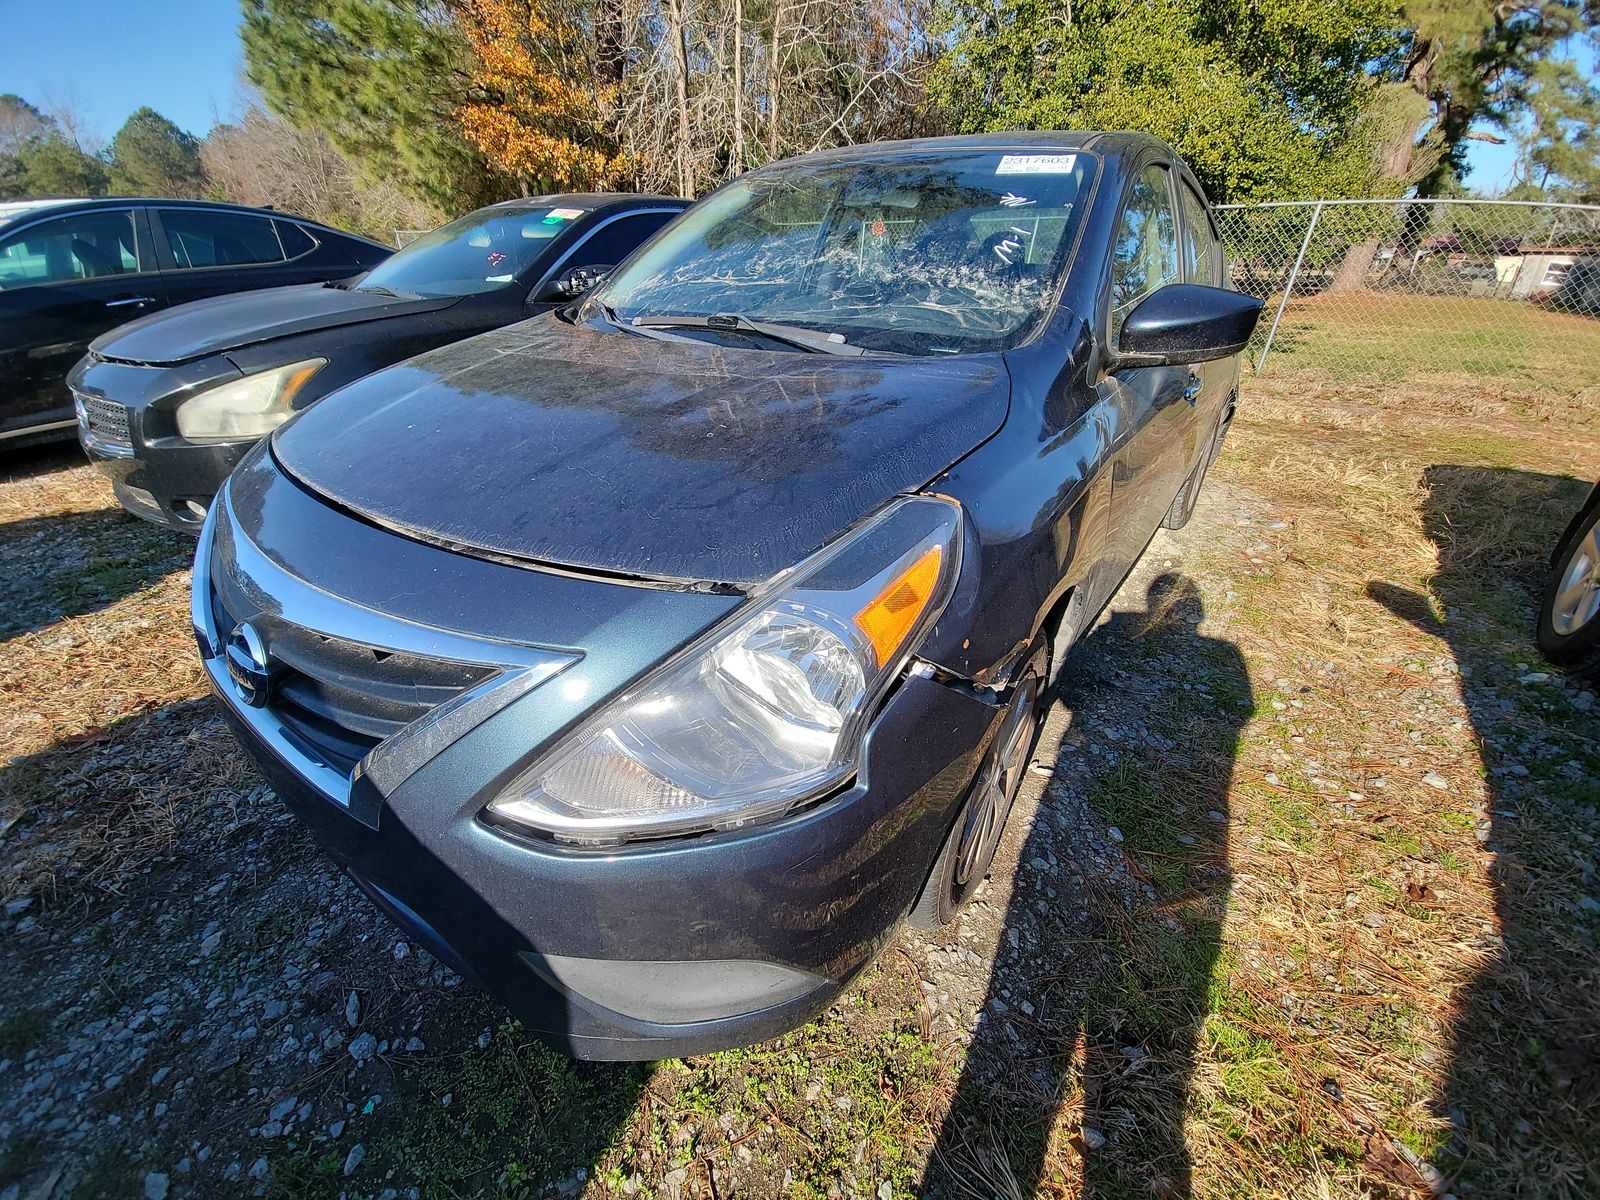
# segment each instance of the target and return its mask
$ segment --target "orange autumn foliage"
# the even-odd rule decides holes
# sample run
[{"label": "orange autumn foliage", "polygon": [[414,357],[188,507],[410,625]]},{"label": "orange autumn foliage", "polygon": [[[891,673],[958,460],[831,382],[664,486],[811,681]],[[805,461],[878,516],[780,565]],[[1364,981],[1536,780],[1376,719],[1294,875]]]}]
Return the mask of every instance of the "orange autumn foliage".
[{"label": "orange autumn foliage", "polygon": [[464,134],[501,170],[540,190],[582,190],[607,185],[621,165],[603,130],[600,100],[581,81],[586,73],[581,32],[550,0],[454,0],[455,13],[473,53],[472,95],[457,111]]}]

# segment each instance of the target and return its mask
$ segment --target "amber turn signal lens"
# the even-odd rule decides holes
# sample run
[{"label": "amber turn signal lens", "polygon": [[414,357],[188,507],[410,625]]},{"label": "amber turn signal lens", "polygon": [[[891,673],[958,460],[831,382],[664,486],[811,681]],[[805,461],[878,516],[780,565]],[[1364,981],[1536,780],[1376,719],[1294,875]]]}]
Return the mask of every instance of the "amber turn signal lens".
[{"label": "amber turn signal lens", "polygon": [[933,546],[888,583],[878,595],[855,616],[855,623],[873,645],[879,666],[886,664],[899,648],[930,600],[938,583],[942,559],[942,547]]}]

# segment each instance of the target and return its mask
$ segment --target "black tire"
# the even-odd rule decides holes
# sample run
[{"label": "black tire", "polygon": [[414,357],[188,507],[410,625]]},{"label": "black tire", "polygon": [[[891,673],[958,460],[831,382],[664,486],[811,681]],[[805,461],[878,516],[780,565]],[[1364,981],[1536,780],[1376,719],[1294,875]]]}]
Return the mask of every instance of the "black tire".
[{"label": "black tire", "polygon": [[1600,599],[1600,494],[1578,516],[1554,555],[1552,570],[1539,606],[1536,637],[1539,648],[1550,661],[1574,673],[1600,681]]},{"label": "black tire", "polygon": [[1186,480],[1173,500],[1161,523],[1162,527],[1172,531],[1183,528],[1191,519],[1203,483],[1206,470],[1209,464],[1207,459],[1202,459],[1196,466],[1190,477]]},{"label": "black tire", "polygon": [[1190,475],[1178,492],[1162,521],[1162,526],[1170,530],[1182,529],[1192,518],[1208,469],[1219,453],[1231,423],[1234,407],[1231,402],[1220,417],[1209,444]]},{"label": "black tire", "polygon": [[915,928],[935,931],[953,920],[987,876],[1008,815],[1026,773],[1043,721],[1050,658],[1048,645],[1040,645],[1030,657],[1013,688],[1012,699],[1000,721],[1000,727],[962,803],[961,809],[908,920]]}]

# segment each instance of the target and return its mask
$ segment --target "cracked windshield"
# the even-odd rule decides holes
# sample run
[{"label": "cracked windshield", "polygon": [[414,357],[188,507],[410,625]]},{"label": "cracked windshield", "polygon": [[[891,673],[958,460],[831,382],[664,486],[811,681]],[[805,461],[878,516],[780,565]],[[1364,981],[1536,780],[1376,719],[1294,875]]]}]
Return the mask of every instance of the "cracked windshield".
[{"label": "cracked windshield", "polygon": [[[645,327],[667,318],[708,318],[716,336],[756,334],[725,317],[823,334],[816,348],[828,349],[827,341],[871,351],[924,355],[1002,349],[1024,340],[1057,288],[1096,165],[1085,153],[993,153],[768,170],[736,182],[702,203],[614,278],[595,299],[623,323]],[[694,336],[702,332],[689,320],[672,322],[675,335]]]}]

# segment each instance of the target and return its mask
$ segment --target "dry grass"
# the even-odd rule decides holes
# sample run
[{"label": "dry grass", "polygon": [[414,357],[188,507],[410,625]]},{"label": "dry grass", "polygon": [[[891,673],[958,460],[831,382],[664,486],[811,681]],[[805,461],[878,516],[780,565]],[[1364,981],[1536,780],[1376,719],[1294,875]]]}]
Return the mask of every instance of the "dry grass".
[{"label": "dry grass", "polygon": [[[1253,1197],[1547,1196],[1567,1200],[1600,1195],[1600,904],[1600,747],[1594,711],[1540,663],[1530,639],[1532,601],[1552,539],[1600,466],[1600,424],[1585,400],[1519,379],[1375,378],[1299,368],[1255,378],[1196,525],[1154,552],[1178,556],[1194,590],[1170,593],[1079,669],[1098,673],[1062,744],[1075,792],[1050,810],[1063,846],[1099,838],[1120,866],[1113,881],[1090,855],[1018,878],[1061,890],[1041,921],[1055,936],[954,1001],[967,1025],[985,987],[1011,997],[1011,1012],[970,1055],[964,1035],[938,1026],[922,950],[890,951],[866,983],[823,1020],[766,1047],[658,1065],[624,1102],[596,1104],[599,1151],[582,1189],[591,1195],[751,1195],[910,1194],[930,1168],[948,1196]],[[12,763],[0,772],[1,894],[58,902],[117,888],[181,837],[188,807],[221,777],[249,777],[223,732],[182,702],[203,692],[186,620],[185,543],[116,515],[98,479],[66,466],[1,483],[0,738]],[[536,1130],[463,1140],[456,1115],[513,1112],[531,1093],[564,1110],[612,1077],[580,1073],[504,1029],[491,1045],[442,1060],[434,1084],[458,1106],[396,1105],[391,1134],[372,1138],[368,1160],[402,1179],[490,1180],[516,1155],[537,1161]],[[187,739],[179,764],[141,754],[168,736],[167,721]],[[1124,725],[1140,736],[1104,742],[1102,725]]]},{"label": "dry grass", "polygon": [[[1369,400],[1270,377],[1257,381],[1218,476],[1267,500],[1284,527],[1219,556],[1235,590],[1227,632],[1249,661],[1259,707],[1243,734],[1231,790],[1233,895],[1223,943],[1231,971],[1216,982],[1242,999],[1248,1018],[1239,1023],[1223,1003],[1210,1024],[1242,1023],[1289,1073],[1243,1108],[1216,1061],[1190,1131],[1207,1194],[1359,1194],[1377,1178],[1406,1191],[1438,1182],[1429,1159],[1484,1195],[1586,1196],[1600,1191],[1600,1155],[1581,1129],[1600,1115],[1595,1049],[1595,925],[1583,903],[1596,880],[1573,867],[1572,844],[1593,848],[1600,826],[1600,765],[1592,722],[1571,691],[1530,680],[1532,604],[1553,539],[1581,499],[1600,456],[1600,429],[1576,406],[1533,417],[1487,398]],[[1243,1128],[1269,1096],[1305,1130],[1335,1128],[1361,1147],[1360,1169],[1342,1182],[1318,1163],[1267,1165],[1271,1138],[1242,1156],[1239,1138],[1217,1138],[1219,1123]]]},{"label": "dry grass", "polygon": [[[1406,387],[1425,393],[1433,405],[1457,396],[1474,405],[1514,404],[1534,416],[1554,408],[1571,408],[1575,396],[1591,411],[1576,414],[1592,425],[1600,395],[1600,323],[1591,317],[1555,311],[1529,302],[1352,291],[1326,293],[1295,301],[1286,308],[1266,365],[1272,377],[1295,376],[1310,384],[1329,380],[1340,386]],[[1256,338],[1263,341],[1271,313]]]},{"label": "dry grass", "polygon": [[[115,886],[115,879],[172,847],[185,821],[185,804],[226,761],[235,775],[243,769],[236,748],[225,737],[194,747],[179,775],[145,762],[143,752],[164,737],[151,714],[204,692],[189,625],[186,564],[193,545],[171,533],[132,520],[114,506],[106,483],[68,455],[41,454],[16,460],[34,469],[0,484],[0,570],[6,581],[0,622],[0,741],[7,763],[0,775],[0,830],[8,866],[0,883],[0,898],[55,894],[61,873],[92,887]],[[15,826],[27,839],[4,836]]]}]

